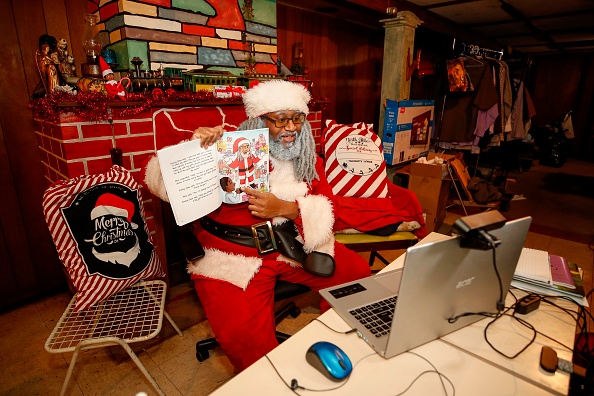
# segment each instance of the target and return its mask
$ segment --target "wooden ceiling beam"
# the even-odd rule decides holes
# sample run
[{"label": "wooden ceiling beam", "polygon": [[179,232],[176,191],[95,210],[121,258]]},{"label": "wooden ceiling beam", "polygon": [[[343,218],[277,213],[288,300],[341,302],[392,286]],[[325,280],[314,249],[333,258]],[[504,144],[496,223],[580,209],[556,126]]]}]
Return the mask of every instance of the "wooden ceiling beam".
[{"label": "wooden ceiling beam", "polygon": [[[342,4],[351,3],[384,13],[386,19],[390,17],[386,12],[386,7],[397,7],[398,11],[410,11],[423,21],[423,27],[468,43],[491,48],[501,48],[502,44],[494,40],[485,37],[470,30],[463,26],[457,24],[426,9],[426,7],[421,7],[404,0],[350,0],[344,1],[330,0],[334,2]],[[457,0],[456,3],[472,1],[477,0]]]}]

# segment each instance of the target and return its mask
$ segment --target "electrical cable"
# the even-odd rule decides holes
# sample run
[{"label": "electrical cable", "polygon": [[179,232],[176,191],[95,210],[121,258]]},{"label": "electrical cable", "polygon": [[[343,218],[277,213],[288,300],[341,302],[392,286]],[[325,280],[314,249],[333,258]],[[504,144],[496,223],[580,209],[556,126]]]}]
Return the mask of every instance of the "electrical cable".
[{"label": "electrical cable", "polygon": [[505,303],[503,299],[503,287],[501,277],[498,270],[496,260],[496,245],[492,238],[490,237],[488,233],[484,232],[483,238],[486,239],[489,245],[492,252],[492,262],[495,273],[498,280],[499,292],[499,298],[496,304],[497,313],[487,312],[467,312],[448,318],[448,323],[455,323],[459,318],[469,316],[478,315],[487,317],[491,317],[497,319],[505,308]]},{"label": "electrical cable", "polygon": [[[552,341],[571,352],[575,353],[574,348],[570,347],[551,337],[537,330],[532,324],[517,316],[515,312],[511,314],[507,313],[514,309],[519,300],[510,289],[510,294],[515,298],[516,302],[487,324],[484,329],[484,338],[488,345],[496,352],[507,358],[512,359],[518,356],[528,348],[535,340],[537,335],[540,335]],[[502,316],[508,316],[515,320],[519,323],[533,332],[532,339],[514,355],[508,355],[497,349],[488,339],[488,330],[491,325]],[[573,300],[569,298],[560,297],[577,305],[580,312],[578,312],[562,307],[547,299],[548,296],[532,293],[539,296],[543,302],[547,303],[568,314],[572,319],[576,321],[576,325],[579,325],[579,318],[585,318],[586,313],[592,317],[589,312],[586,311]],[[583,358],[582,353],[578,351],[578,355]],[[576,339],[576,343],[579,338],[578,336]]]},{"label": "electrical cable", "polygon": [[[414,384],[424,375],[434,373],[438,375],[443,389],[446,396],[448,396],[448,391],[444,382],[444,378],[449,384],[453,391],[452,396],[455,396],[455,387],[452,381],[447,376],[442,373],[426,358],[414,352],[408,351],[407,353],[414,355],[426,361],[434,370],[427,370],[422,372],[414,378],[410,384],[401,392],[395,395],[396,396],[402,395],[409,391]],[[347,377],[345,381],[339,385],[335,387],[324,389],[312,389],[299,385],[297,379],[292,379],[290,383],[287,383],[280,373],[277,368],[267,354],[265,356],[281,381],[296,395],[301,395],[296,391],[300,389],[312,392],[323,392],[336,390],[347,384],[351,376]],[[361,357],[353,366],[353,373],[358,364],[369,357],[377,355],[375,352]]]},{"label": "electrical cable", "polygon": [[407,353],[414,355],[426,361],[433,369],[433,370],[426,371],[418,375],[408,387],[402,392],[395,396],[398,396],[403,394],[410,389],[415,382],[423,375],[429,373],[434,373],[438,374],[441,383],[446,396],[448,395],[447,390],[443,381],[444,377],[451,386],[453,391],[453,396],[455,395],[455,387],[451,380],[446,376],[437,370],[437,368],[426,358],[414,352],[407,351]]},{"label": "electrical cable", "polygon": [[350,330],[344,332],[340,331],[337,330],[331,327],[327,324],[316,317],[309,322],[317,321],[319,322],[329,329],[339,334],[348,334],[353,333],[357,331],[355,328],[351,328]]},{"label": "electrical cable", "polygon": [[[277,375],[286,386],[295,394],[299,395],[296,390],[301,389],[308,391],[315,392],[323,392],[336,390],[346,385],[351,377],[350,375],[339,385],[335,387],[324,389],[312,389],[301,386],[296,379],[292,379],[290,384],[285,381],[276,367],[267,354],[265,356],[275,371]],[[377,355],[376,353],[372,353],[362,357],[353,366],[353,372],[358,364],[365,359],[369,357]]]}]

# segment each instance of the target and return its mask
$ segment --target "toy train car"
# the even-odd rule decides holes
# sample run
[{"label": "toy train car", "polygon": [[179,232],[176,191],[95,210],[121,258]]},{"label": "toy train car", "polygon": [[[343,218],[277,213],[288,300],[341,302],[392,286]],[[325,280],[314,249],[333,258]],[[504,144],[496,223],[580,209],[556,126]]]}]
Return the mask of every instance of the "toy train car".
[{"label": "toy train car", "polygon": [[216,86],[237,86],[237,77],[226,71],[215,71],[193,70],[183,72],[184,86],[185,90],[196,92],[202,90],[211,90]]}]

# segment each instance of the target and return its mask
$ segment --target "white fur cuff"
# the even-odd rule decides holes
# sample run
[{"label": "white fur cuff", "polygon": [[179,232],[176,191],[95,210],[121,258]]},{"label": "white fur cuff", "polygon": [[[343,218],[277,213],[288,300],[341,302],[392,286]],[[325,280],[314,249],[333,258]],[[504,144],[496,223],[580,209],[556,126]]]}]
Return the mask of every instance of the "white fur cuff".
[{"label": "white fur cuff", "polygon": [[310,252],[314,250],[319,250],[320,246],[328,244],[329,240],[334,241],[333,233],[334,217],[332,203],[327,197],[320,195],[309,195],[309,196],[297,198],[298,203],[303,225],[304,243],[304,248],[306,252]]},{"label": "white fur cuff", "polygon": [[256,257],[249,257],[227,253],[213,249],[205,249],[205,255],[202,259],[195,260],[187,266],[188,273],[225,281],[233,284],[245,290],[251,280],[258,271],[262,263],[261,259]]}]

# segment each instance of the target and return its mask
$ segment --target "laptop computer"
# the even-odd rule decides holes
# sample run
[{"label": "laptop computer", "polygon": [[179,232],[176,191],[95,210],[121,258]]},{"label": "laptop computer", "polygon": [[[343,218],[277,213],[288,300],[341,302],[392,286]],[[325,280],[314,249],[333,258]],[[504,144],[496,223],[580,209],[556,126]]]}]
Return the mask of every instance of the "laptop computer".
[{"label": "laptop computer", "polygon": [[[445,335],[484,318],[479,315],[462,316],[450,324],[449,319],[465,313],[487,312],[496,314],[500,293],[500,287],[493,265],[493,250],[479,250],[460,247],[460,236],[427,243],[420,243],[407,249],[403,268],[378,274],[367,278],[320,290],[321,295],[349,325],[358,330],[360,336],[381,356],[389,358]],[[501,228],[488,232],[502,241],[496,249],[496,260],[502,286],[503,300],[507,294],[531,221],[529,217],[506,222]]]}]

